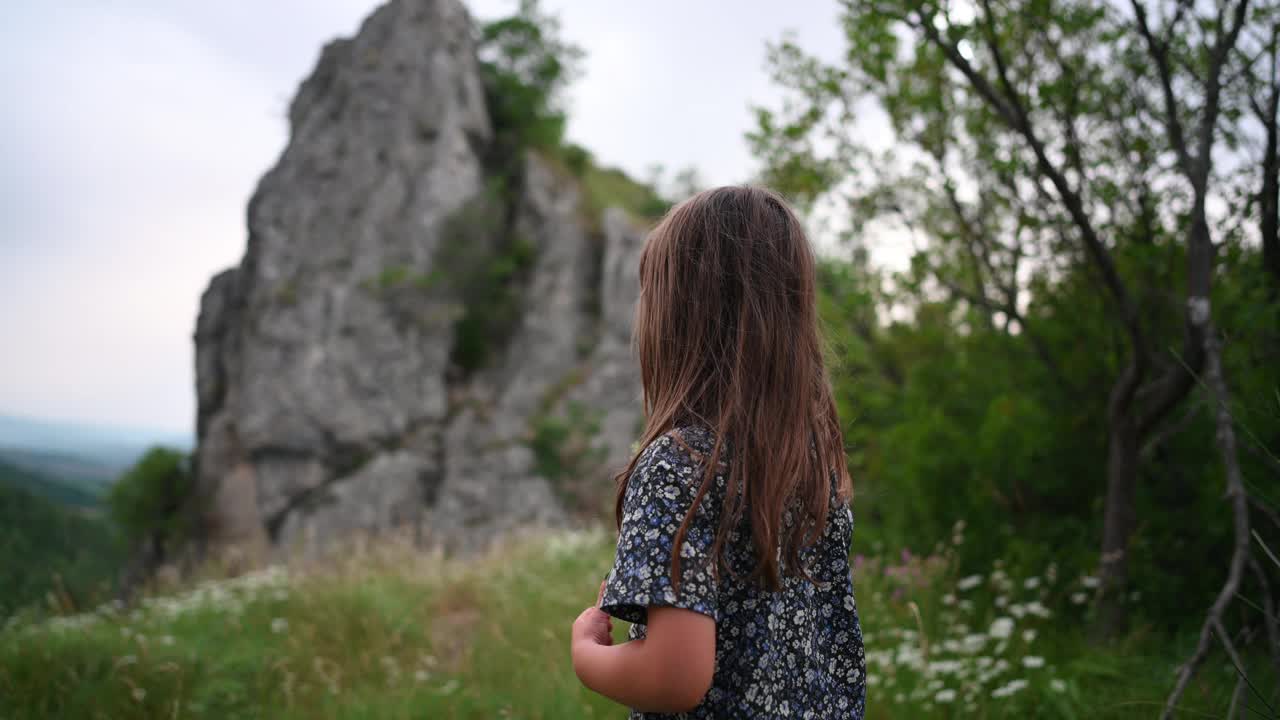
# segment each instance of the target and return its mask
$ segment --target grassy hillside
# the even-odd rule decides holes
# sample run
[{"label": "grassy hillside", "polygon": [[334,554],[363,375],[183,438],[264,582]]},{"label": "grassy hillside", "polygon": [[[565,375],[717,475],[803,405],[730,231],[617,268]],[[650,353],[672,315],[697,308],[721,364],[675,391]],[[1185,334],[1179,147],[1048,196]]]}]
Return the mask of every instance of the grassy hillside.
[{"label": "grassy hillside", "polygon": [[[124,614],[101,613],[13,627],[0,636],[0,697],[11,703],[4,717],[20,720],[39,718],[530,718],[555,719],[625,717],[624,709],[579,687],[567,660],[569,623],[590,600],[613,552],[607,533],[577,533],[525,542],[470,562],[448,561],[387,542],[315,568],[276,569],[230,581],[208,581],[175,593],[156,595],[136,611]],[[1154,716],[1192,638],[1166,639],[1150,628],[1139,628],[1113,648],[1086,645],[1079,628],[1088,615],[1090,578],[1059,577],[1054,567],[1035,577],[1010,577],[1000,566],[983,576],[955,577],[953,546],[926,557],[856,558],[856,579],[870,662],[870,718],[1121,718]],[[1185,702],[1187,717],[1223,715],[1236,678],[1216,665],[1197,680]]]},{"label": "grassy hillside", "polygon": [[69,610],[91,606],[103,599],[115,569],[120,566],[122,554],[117,538],[105,521],[62,506],[19,487],[0,482],[0,619],[21,608],[35,604]]}]

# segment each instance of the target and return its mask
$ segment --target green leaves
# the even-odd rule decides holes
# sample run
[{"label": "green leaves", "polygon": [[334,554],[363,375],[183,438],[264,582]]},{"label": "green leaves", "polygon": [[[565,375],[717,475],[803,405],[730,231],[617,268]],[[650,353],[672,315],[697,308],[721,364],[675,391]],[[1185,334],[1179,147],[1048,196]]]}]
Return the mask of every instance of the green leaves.
[{"label": "green leaves", "polygon": [[574,73],[583,51],[560,38],[558,20],[542,12],[538,0],[522,0],[516,15],[481,24],[477,41],[491,122],[504,152],[513,153],[516,148],[557,148],[562,141],[566,120],[561,95]]},{"label": "green leaves", "polygon": [[[1107,462],[1108,392],[1132,352],[1115,294],[1104,287],[1099,268],[1107,263],[1129,296],[1150,349],[1149,382],[1175,362],[1166,349],[1182,344],[1192,196],[1166,122],[1162,81],[1128,5],[1086,0],[845,0],[840,4],[845,53],[825,62],[786,37],[769,49],[770,71],[784,99],[755,111],[756,125],[748,138],[763,166],[760,176],[835,226],[851,227],[853,261],[828,265],[819,276],[823,323],[831,341],[836,395],[853,455],[864,537],[894,546],[927,547],[959,517],[974,527],[966,561],[1006,553],[1013,538],[1027,560],[1050,549],[1081,564],[1095,563]],[[1256,238],[1259,133],[1242,93],[1245,57],[1229,61],[1221,113],[1210,138],[1230,183],[1210,177],[1210,222],[1216,247],[1214,309],[1227,333],[1228,373],[1242,397],[1272,396],[1275,376],[1262,370],[1277,349],[1275,297],[1255,292]],[[1184,569],[1220,565],[1227,529],[1217,520],[1214,493],[1201,490],[1218,469],[1211,432],[1196,424],[1142,463],[1139,534],[1132,551],[1133,581],[1145,587],[1144,613],[1172,624],[1204,610],[1197,601],[1212,581]],[[1180,21],[1175,0],[1145,0],[1169,55],[1176,117],[1192,143],[1208,97],[1204,80],[1221,4],[1185,4]],[[866,263],[866,245],[894,248],[896,274]],[[1263,443],[1280,447],[1280,417],[1261,419]],[[1269,38],[1269,27],[1255,19],[1243,36]]]},{"label": "green leaves", "polygon": [[130,541],[135,542],[154,536],[170,539],[186,533],[188,516],[184,511],[192,486],[189,458],[181,451],[156,446],[150,450],[112,486],[107,498],[108,507],[112,518]]}]

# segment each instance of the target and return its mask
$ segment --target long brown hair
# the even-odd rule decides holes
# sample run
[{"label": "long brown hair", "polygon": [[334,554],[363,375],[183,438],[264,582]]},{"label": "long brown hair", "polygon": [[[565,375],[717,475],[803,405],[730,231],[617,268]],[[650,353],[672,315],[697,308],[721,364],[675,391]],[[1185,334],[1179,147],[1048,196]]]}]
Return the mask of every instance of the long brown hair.
[{"label": "long brown hair", "polygon": [[[782,575],[806,575],[799,554],[818,540],[827,524],[834,473],[841,499],[847,498],[850,485],[838,418],[824,364],[815,303],[815,256],[799,220],[779,195],[764,188],[735,186],[707,190],[674,207],[648,236],[639,260],[640,293],[632,339],[640,362],[646,420],[639,451],[665,434],[690,423],[710,428],[715,439],[695,501],[676,535],[672,551],[672,584],[680,583],[680,550],[696,509],[727,462],[728,470],[724,504],[712,552],[718,571],[727,535],[748,512],[757,561],[754,573],[770,590],[780,588]],[[638,452],[617,478],[616,519],[620,527],[627,483],[640,457]]]}]

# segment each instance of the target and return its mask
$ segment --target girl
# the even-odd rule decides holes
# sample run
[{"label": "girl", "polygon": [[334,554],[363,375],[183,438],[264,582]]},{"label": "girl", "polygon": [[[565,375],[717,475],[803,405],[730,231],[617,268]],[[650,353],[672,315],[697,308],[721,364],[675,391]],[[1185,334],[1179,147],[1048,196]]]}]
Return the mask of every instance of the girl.
[{"label": "girl", "polygon": [[[703,192],[674,208],[648,237],[639,262],[640,292],[634,335],[640,362],[646,418],[642,449],[618,477],[616,517],[619,531],[615,563],[601,588],[597,607],[586,608],[572,627],[572,659],[577,675],[585,686],[634,709],[631,718],[863,718],[865,661],[848,560],[852,523],[848,502],[850,491],[839,423],[825,371],[815,309],[815,260],[799,220],[776,193],[756,187],[725,187]],[[610,616],[633,623],[627,643],[612,645]]]}]

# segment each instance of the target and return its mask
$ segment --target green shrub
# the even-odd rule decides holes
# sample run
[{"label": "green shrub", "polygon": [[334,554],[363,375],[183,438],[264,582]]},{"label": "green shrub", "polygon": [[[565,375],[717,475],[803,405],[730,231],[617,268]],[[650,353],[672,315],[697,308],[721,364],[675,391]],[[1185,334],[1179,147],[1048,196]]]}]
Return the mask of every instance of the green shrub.
[{"label": "green shrub", "polygon": [[497,141],[495,151],[504,157],[514,157],[521,148],[557,148],[563,137],[566,119],[562,104],[562,92],[574,73],[575,64],[581,56],[581,50],[561,39],[557,18],[543,13],[537,0],[522,0],[515,15],[482,24],[478,44],[487,105]]},{"label": "green shrub", "polygon": [[453,362],[467,372],[471,372],[483,366],[489,359],[495,347],[502,344],[501,338],[509,337],[520,316],[520,280],[531,267],[536,257],[536,249],[532,243],[521,237],[514,237],[509,245],[477,268],[461,277],[463,303],[463,311],[454,327]]},{"label": "green shrub", "polygon": [[426,273],[417,272],[412,266],[405,264],[397,264],[383,269],[377,276],[367,279],[363,284],[364,288],[372,292],[388,292],[404,288],[410,288],[422,291],[426,291],[437,286],[443,281],[445,274],[442,269],[436,269]]},{"label": "green shrub", "polygon": [[128,541],[136,543],[152,538],[165,542],[184,538],[189,528],[185,505],[188,500],[192,486],[190,463],[187,454],[169,448],[155,447],[150,450],[113,485],[106,499],[111,516]]},{"label": "green shrub", "polygon": [[599,416],[580,403],[569,401],[562,416],[549,410],[532,419],[527,444],[534,453],[536,473],[548,481],[574,508],[592,507],[599,498],[599,484],[592,473],[605,458],[605,451],[593,443],[600,430]]},{"label": "green shrub", "polygon": [[561,151],[561,156],[567,169],[576,177],[580,179],[584,178],[588,170],[594,166],[594,159],[592,153],[582,146],[570,143],[565,145]]}]

